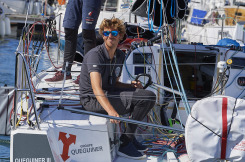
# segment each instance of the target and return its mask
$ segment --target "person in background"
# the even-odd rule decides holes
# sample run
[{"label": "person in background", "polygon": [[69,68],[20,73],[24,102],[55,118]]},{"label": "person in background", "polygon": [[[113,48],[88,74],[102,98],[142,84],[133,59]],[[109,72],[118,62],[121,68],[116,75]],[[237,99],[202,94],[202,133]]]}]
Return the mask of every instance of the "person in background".
[{"label": "person in background", "polygon": [[[84,46],[84,55],[91,49],[95,47],[96,45],[96,39],[95,28],[99,15],[101,7],[101,0],[69,0],[67,4],[64,18],[63,22],[63,26],[65,29],[65,41],[64,60],[63,64],[62,71],[57,71],[53,77],[45,79],[45,81],[50,82],[55,82],[60,81],[64,79],[64,71],[66,68],[66,80],[71,79],[72,79],[71,74],[71,69],[73,61],[75,56],[77,41],[78,29],[82,21],[82,34]],[[68,62],[69,63],[67,69],[66,66],[66,62]],[[77,84],[79,83],[76,79],[75,83]]]},{"label": "person in background", "polygon": [[[143,89],[140,81],[132,81],[130,85],[119,81],[123,65],[125,59],[125,55],[121,50],[117,49],[118,44],[125,34],[125,27],[122,21],[115,17],[103,20],[100,26],[99,33],[103,36],[104,43],[92,49],[85,55],[81,68],[79,88],[80,86],[80,96],[83,107],[88,111],[106,114],[111,116],[118,117],[121,115],[130,113],[133,120],[142,121],[155,104],[156,99],[156,95],[151,91]],[[142,153],[148,148],[137,141],[134,134],[137,128],[137,124],[128,124],[127,128],[120,138],[121,143],[118,151],[118,155],[135,159],[141,159],[147,156]],[[118,123],[118,120],[109,119],[113,123]]]}]

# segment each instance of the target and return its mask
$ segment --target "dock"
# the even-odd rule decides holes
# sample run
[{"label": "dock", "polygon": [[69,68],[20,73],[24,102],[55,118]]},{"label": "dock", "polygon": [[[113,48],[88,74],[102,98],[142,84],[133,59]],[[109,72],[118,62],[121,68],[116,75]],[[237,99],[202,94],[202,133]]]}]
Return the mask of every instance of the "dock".
[{"label": "dock", "polygon": [[26,23],[30,24],[33,24],[34,22],[44,20],[49,18],[50,16],[34,15],[18,14],[5,14],[7,15],[5,16],[10,18],[10,22],[13,23],[25,23],[25,21],[26,21],[27,18],[27,22]]},{"label": "dock", "polygon": [[[23,32],[23,28],[25,25],[25,21],[27,25],[28,24],[33,24],[38,21],[42,21],[46,20],[50,18],[50,16],[35,15],[17,14],[6,14],[6,18],[7,16],[10,20],[11,28],[12,33],[11,36],[15,36],[17,37],[21,36],[22,30]],[[41,23],[37,24],[36,25],[35,32],[35,36],[37,34],[42,34],[43,30],[42,25]],[[56,39],[56,35],[54,35],[54,40]],[[35,40],[35,37],[34,38]]]}]

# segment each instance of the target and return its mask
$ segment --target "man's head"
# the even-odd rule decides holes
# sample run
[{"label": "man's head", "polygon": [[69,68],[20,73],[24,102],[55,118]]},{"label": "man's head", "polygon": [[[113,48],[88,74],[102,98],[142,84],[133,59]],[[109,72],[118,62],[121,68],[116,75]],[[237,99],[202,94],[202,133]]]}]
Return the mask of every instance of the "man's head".
[{"label": "man's head", "polygon": [[120,35],[123,37],[125,35],[126,31],[125,26],[123,21],[117,18],[113,17],[110,19],[104,19],[101,24],[99,29],[99,33],[102,37],[104,36],[103,33],[104,29],[107,28],[114,29],[119,32],[119,36]]},{"label": "man's head", "polygon": [[104,41],[106,45],[106,46],[110,47],[117,46],[120,40],[122,40],[126,32],[126,30],[123,21],[117,18],[114,18],[114,17],[110,19],[104,19],[101,24],[100,27],[99,32],[101,36],[102,36]]}]

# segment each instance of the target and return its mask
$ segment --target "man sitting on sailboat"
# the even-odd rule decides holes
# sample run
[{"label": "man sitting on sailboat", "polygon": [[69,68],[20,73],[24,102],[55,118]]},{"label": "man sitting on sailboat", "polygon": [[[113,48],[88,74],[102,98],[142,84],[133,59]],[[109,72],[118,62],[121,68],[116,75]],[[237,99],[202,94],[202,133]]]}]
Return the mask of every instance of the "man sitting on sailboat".
[{"label": "man sitting on sailboat", "polygon": [[[86,110],[106,114],[117,117],[120,115],[131,113],[132,119],[140,121],[144,119],[144,118],[153,107],[157,96],[151,91],[145,90],[139,81],[132,81],[130,85],[119,81],[121,74],[123,65],[125,58],[125,54],[117,48],[119,41],[123,39],[126,31],[123,21],[113,17],[113,18],[103,20],[100,26],[99,33],[103,36],[104,43],[92,49],[85,55],[81,69],[80,82],[80,88],[81,102]],[[118,155],[135,159],[141,159],[147,157],[142,153],[148,149],[138,142],[135,137],[134,134],[138,126],[134,124],[128,124],[125,132],[120,137],[121,144],[118,151]],[[109,120],[113,123],[118,123],[118,121],[111,119]]]}]

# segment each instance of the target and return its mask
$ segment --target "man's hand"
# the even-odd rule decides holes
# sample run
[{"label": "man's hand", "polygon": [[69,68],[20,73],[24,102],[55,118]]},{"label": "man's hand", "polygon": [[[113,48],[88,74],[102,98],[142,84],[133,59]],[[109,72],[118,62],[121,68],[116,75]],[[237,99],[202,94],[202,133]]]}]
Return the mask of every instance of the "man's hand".
[{"label": "man's hand", "polygon": [[[108,115],[112,116],[119,117],[119,114],[118,114],[110,103],[102,88],[102,83],[101,74],[97,72],[91,72],[90,75],[92,88],[97,100],[108,114]],[[110,122],[115,123],[119,123],[119,121],[112,119],[110,119]]]},{"label": "man's hand", "polygon": [[[108,115],[111,116],[120,117],[119,114],[115,111],[111,111],[113,112],[108,112]],[[112,119],[110,119],[111,124],[112,123],[116,123],[116,124],[120,122],[120,121]]]},{"label": "man's hand", "polygon": [[143,87],[140,81],[132,81],[131,84],[132,87],[137,88],[143,89]]}]

